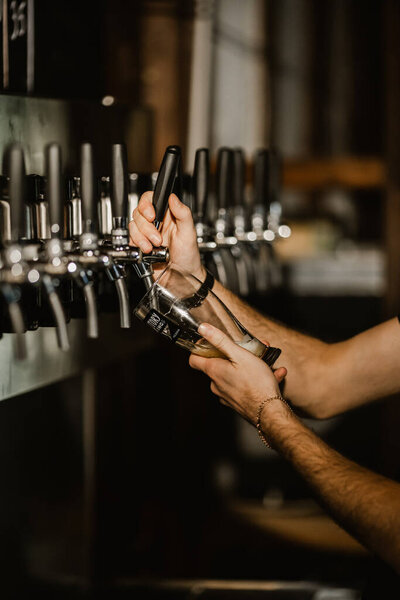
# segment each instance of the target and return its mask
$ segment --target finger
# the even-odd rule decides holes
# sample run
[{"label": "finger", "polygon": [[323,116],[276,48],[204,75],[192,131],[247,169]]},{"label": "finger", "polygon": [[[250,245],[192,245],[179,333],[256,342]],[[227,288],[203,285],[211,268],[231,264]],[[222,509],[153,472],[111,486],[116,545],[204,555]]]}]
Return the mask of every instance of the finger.
[{"label": "finger", "polygon": [[169,208],[173,217],[174,217],[178,231],[183,232],[195,229],[194,228],[193,219],[191,211],[189,207],[182,203],[179,199],[175,194],[171,194],[169,198]]},{"label": "finger", "polygon": [[189,358],[189,364],[191,368],[201,371],[206,372],[207,366],[207,358],[203,357],[193,354],[191,354]]},{"label": "finger", "polygon": [[152,223],[155,218],[155,211],[154,207],[152,203],[153,194],[152,190],[144,193],[141,197],[137,206],[137,211],[148,221]]},{"label": "finger", "polygon": [[234,361],[238,358],[240,350],[232,340],[225,334],[221,331],[215,327],[207,323],[202,323],[198,329],[199,333],[216,348],[222,352],[228,359]]},{"label": "finger", "polygon": [[287,374],[287,369],[284,367],[279,367],[278,369],[274,370],[274,375],[278,383],[280,383],[283,381]]},{"label": "finger", "polygon": [[220,389],[215,382],[211,381],[210,385],[210,389],[213,394],[217,396],[221,404],[228,405],[226,401],[222,396],[222,393]]},{"label": "finger", "polygon": [[141,215],[139,211],[134,212],[133,220],[130,222],[135,224],[142,235],[143,235],[150,241],[152,245],[157,246],[161,245],[161,236],[156,227]]},{"label": "finger", "polygon": [[151,252],[152,248],[152,244],[149,241],[139,230],[135,222],[132,221],[129,225],[129,231],[131,240],[133,245],[138,247],[145,253]]}]

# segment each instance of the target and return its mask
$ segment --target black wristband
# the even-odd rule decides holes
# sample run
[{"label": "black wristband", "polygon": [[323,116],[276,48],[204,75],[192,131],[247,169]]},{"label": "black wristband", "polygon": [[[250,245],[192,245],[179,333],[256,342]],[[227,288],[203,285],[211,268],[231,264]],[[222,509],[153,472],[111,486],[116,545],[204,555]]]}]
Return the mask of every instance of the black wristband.
[{"label": "black wristband", "polygon": [[185,308],[189,310],[196,307],[200,306],[211,290],[214,284],[215,280],[214,276],[207,270],[206,271],[207,275],[205,281],[201,285],[197,291],[191,296],[187,298],[182,299],[181,302],[185,307]]}]

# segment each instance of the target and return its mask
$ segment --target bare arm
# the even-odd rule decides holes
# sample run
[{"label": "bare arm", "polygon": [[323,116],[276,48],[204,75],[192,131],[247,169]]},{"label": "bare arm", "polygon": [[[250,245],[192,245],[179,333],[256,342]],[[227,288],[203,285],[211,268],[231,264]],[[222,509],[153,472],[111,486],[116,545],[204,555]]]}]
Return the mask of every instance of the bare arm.
[{"label": "bare arm", "polygon": [[345,458],[327,445],[282,406],[263,411],[262,421],[263,429],[275,447],[294,467],[297,471],[308,483],[324,506],[337,522],[375,554],[382,558],[400,573],[400,484],[372,472]]},{"label": "bare arm", "polygon": [[[378,398],[400,391],[400,325],[397,319],[393,319],[344,342],[337,344],[328,344],[290,329],[260,314],[216,281],[213,290],[227,305],[247,329],[262,340],[283,349],[278,367],[283,362],[289,371],[285,385],[285,394],[292,403],[314,417],[327,418]],[[130,227],[132,241],[141,247],[144,252],[149,252],[153,245],[163,244],[169,247],[171,260],[201,279],[205,279],[205,271],[201,264],[192,217],[189,209],[180,202],[176,196],[171,196],[161,236],[152,224],[155,214],[151,202],[151,193],[145,193],[135,209]]]},{"label": "bare arm", "polygon": [[328,418],[371,401],[393,394],[400,391],[400,324],[398,319],[394,318],[368,330],[344,342],[329,344],[295,331],[260,314],[216,281],[213,291],[225,302],[246,328],[262,340],[282,349],[282,354],[275,366],[285,365],[288,370],[285,386],[285,394],[296,406],[300,407],[312,416],[319,418]]},{"label": "bare arm", "polygon": [[[260,422],[262,430],[273,447],[282,454],[308,483],[322,503],[338,523],[363,543],[366,547],[389,563],[400,573],[400,485],[368,470],[348,460],[332,449],[305,427],[280,399],[272,399],[264,404]],[[199,331],[208,341],[221,350],[228,360],[207,358],[191,355],[190,366],[206,373],[211,379],[211,390],[220,397],[221,401],[235,410],[252,424],[256,425],[260,404],[266,399],[275,397],[279,392],[278,383],[285,374],[283,367],[273,376],[272,372],[262,361],[236,345],[220,331],[209,325],[202,325]]]}]

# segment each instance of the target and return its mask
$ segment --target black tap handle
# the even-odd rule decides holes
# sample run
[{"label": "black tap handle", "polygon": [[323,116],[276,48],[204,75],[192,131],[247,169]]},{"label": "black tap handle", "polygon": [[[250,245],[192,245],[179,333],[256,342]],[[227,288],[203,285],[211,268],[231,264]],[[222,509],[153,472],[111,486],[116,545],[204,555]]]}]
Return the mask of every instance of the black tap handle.
[{"label": "black tap handle", "polygon": [[207,204],[209,191],[209,150],[206,148],[201,148],[196,151],[193,178],[193,193],[194,211],[198,219],[202,221],[204,220],[207,208]]},{"label": "black tap handle", "polygon": [[270,152],[265,149],[261,149],[256,152],[254,163],[254,204],[269,207],[270,199],[270,181],[271,159]]},{"label": "black tap handle", "polygon": [[169,197],[173,191],[175,179],[178,172],[181,155],[181,151],[179,146],[168,146],[165,152],[158,174],[154,189],[153,198],[153,203],[156,215],[154,223],[157,228],[159,228],[164,218],[164,216],[168,206],[168,201]]},{"label": "black tap handle", "polygon": [[128,174],[127,157],[127,153],[125,144],[113,144],[112,149],[112,164],[111,187],[111,199],[114,217],[123,217],[127,219],[129,181]]},{"label": "black tap handle", "polygon": [[245,176],[245,156],[243,150],[240,148],[236,148],[234,151],[233,161],[234,160],[233,188],[233,202],[235,206],[244,206]]},{"label": "black tap handle", "polygon": [[61,148],[59,144],[55,143],[51,143],[46,146],[45,156],[46,170],[46,184],[50,223],[52,229],[52,233],[58,235],[58,237],[62,237],[62,232],[64,217],[63,213],[64,209],[64,205],[62,179],[62,167]]},{"label": "black tap handle", "polygon": [[216,189],[217,209],[226,209],[230,206],[232,201],[233,179],[233,151],[229,148],[224,147],[219,150],[217,158],[216,185]]},{"label": "black tap handle", "polygon": [[281,187],[282,179],[282,157],[276,148],[270,150],[270,173],[269,194],[269,198],[270,202],[279,200],[279,196]]},{"label": "black tap handle", "polygon": [[21,145],[17,143],[12,143],[6,149],[3,158],[3,171],[9,178],[9,197],[11,217],[11,233],[12,241],[16,241],[25,236],[25,213],[26,191],[26,176],[24,154]]},{"label": "black tap handle", "polygon": [[86,223],[89,219],[93,225],[96,221],[97,205],[97,182],[95,176],[95,170],[93,148],[92,144],[88,143],[83,143],[81,146],[81,197],[82,217],[83,223]]}]

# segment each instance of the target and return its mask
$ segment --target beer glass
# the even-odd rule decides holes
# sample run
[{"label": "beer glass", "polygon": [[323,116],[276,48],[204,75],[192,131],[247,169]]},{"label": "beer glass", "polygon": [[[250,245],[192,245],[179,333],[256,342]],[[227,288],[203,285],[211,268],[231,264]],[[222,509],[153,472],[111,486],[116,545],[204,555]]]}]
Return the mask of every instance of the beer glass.
[{"label": "beer glass", "polygon": [[150,289],[135,308],[134,314],[151,328],[192,353],[206,357],[224,357],[222,353],[201,336],[198,332],[198,328],[201,323],[206,322],[216,327],[232,339],[235,343],[249,351],[271,366],[281,353],[280,349],[268,346],[248,332],[221,300],[207,287],[207,280],[203,283],[194,276],[171,263],[155,281]]}]

